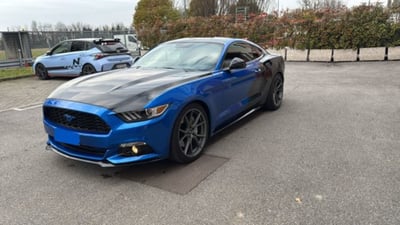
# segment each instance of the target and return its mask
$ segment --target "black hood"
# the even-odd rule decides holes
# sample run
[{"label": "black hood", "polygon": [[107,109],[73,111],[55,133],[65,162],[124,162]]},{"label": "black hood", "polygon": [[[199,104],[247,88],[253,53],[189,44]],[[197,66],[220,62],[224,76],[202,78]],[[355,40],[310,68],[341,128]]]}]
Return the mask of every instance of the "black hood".
[{"label": "black hood", "polygon": [[52,92],[48,98],[67,100],[101,106],[119,112],[133,110],[141,110],[151,100],[158,96],[162,92],[169,88],[209,74],[210,72],[201,71],[189,72],[183,70],[171,69],[130,68],[130,69],[116,71],[91,75],[74,79],[62,85]]}]

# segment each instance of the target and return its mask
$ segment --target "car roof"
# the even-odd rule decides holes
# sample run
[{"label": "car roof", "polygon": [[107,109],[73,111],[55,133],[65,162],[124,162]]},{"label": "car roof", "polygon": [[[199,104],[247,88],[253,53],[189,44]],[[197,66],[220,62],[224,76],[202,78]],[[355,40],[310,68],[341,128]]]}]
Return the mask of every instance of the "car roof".
[{"label": "car roof", "polygon": [[225,45],[235,41],[243,41],[247,42],[248,41],[244,39],[225,37],[194,37],[190,38],[183,38],[170,41],[166,42],[168,43],[181,42],[207,42],[216,43],[225,44]]},{"label": "car roof", "polygon": [[108,38],[77,38],[75,39],[68,39],[64,41],[83,41],[87,42],[102,41],[100,40],[107,41],[115,41],[120,39]]}]

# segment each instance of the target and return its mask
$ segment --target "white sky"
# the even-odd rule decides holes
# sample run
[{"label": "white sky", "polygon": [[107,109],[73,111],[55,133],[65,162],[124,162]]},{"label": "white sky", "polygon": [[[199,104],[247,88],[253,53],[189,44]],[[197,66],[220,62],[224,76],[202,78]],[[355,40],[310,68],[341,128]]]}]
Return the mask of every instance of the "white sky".
[{"label": "white sky", "polygon": [[[349,7],[351,7],[359,5],[363,3],[367,3],[370,2],[371,4],[374,3],[379,2],[383,3],[388,1],[386,0],[340,0]],[[284,9],[288,8],[290,9],[299,7],[298,0],[279,0],[279,1],[280,9]],[[275,1],[277,4],[278,0]],[[275,5],[277,5],[276,3]]]},{"label": "white sky", "polygon": [[[64,0],[0,0],[0,31],[14,31],[22,29],[30,30],[32,21],[43,24],[50,24],[54,25],[61,22],[68,26],[74,23],[80,22],[84,24],[88,24],[93,27],[97,27],[103,25],[109,25],[121,23],[128,27],[132,22],[133,14],[138,0]],[[279,0],[279,9],[290,8],[298,8],[298,0]],[[363,2],[368,2],[368,0],[341,0],[350,7],[357,5]],[[371,3],[379,2],[387,2],[384,0],[370,0]],[[275,7],[277,7],[278,0],[275,0]]]}]

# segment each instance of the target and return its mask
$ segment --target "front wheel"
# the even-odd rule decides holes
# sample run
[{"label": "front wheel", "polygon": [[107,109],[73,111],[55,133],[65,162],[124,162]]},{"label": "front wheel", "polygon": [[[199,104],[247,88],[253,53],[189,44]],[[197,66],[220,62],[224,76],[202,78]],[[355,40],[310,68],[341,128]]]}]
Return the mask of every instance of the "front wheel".
[{"label": "front wheel", "polygon": [[39,64],[36,65],[35,70],[35,74],[39,79],[44,80],[49,79],[48,72],[45,66],[44,65],[39,63]]},{"label": "front wheel", "polygon": [[275,75],[272,81],[267,98],[263,106],[264,109],[275,110],[276,110],[281,106],[283,98],[284,84],[283,78],[281,74],[276,74],[278,75]]},{"label": "front wheel", "polygon": [[188,163],[193,161],[199,158],[205,147],[209,134],[209,122],[208,117],[203,107],[197,103],[193,103],[185,107],[179,115],[174,125],[171,143],[171,147],[170,158],[175,161],[181,163]]},{"label": "front wheel", "polygon": [[87,75],[92,74],[97,72],[95,68],[91,65],[89,64],[85,64],[82,69],[82,70],[81,74],[83,75]]}]

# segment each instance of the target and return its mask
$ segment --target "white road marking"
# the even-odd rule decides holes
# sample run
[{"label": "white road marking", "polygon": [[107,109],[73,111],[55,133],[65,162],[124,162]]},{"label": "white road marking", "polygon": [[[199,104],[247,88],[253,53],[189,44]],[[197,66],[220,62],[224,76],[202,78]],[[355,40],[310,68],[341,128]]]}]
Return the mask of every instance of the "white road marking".
[{"label": "white road marking", "polygon": [[4,109],[0,110],[0,113],[8,111],[23,111],[32,109],[37,108],[42,106],[42,103],[33,103],[31,104],[30,104],[22,106],[6,109]]}]

